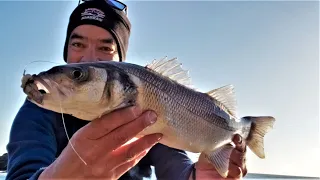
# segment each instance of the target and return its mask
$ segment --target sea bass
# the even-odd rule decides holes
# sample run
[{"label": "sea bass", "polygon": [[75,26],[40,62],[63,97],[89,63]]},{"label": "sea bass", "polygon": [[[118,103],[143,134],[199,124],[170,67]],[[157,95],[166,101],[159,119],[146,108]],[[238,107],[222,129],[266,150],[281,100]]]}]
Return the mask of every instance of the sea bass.
[{"label": "sea bass", "polygon": [[264,147],[264,135],[273,128],[275,118],[271,116],[246,116],[241,118],[237,117],[236,103],[233,85],[228,85],[203,93],[192,87],[191,79],[176,58],[171,59],[163,58],[144,66],[123,62],[108,61],[79,63],[75,64],[59,65],[35,75],[24,75],[21,86],[27,95],[29,100],[41,107],[60,113],[70,114],[84,120],[91,121],[103,115],[118,109],[138,104],[144,110],[154,110],[158,116],[157,122],[140,133],[137,137],[153,133],[163,133],[160,143],[170,147],[196,153],[203,153],[214,166],[222,177],[227,177],[230,154],[233,150],[232,139],[235,134],[240,134],[247,145],[259,158],[265,158]]}]

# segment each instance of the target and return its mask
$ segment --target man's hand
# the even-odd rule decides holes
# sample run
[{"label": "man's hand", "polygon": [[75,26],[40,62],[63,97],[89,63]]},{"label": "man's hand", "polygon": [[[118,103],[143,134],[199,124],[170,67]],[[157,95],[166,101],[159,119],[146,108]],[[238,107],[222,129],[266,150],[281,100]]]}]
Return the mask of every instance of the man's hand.
[{"label": "man's hand", "polygon": [[131,108],[122,109],[104,116],[89,123],[74,134],[70,141],[80,156],[87,164],[86,166],[77,155],[69,144],[63,151],[59,157],[48,167],[43,172],[38,179],[60,179],[64,178],[71,179],[88,179],[92,178],[117,179],[134,166],[146,155],[150,148],[156,144],[161,138],[161,134],[154,134],[145,136],[131,143],[124,144],[144,129],[156,121],[156,115],[152,112],[149,111],[142,113],[139,108],[129,107]]},{"label": "man's hand", "polygon": [[233,139],[233,141],[236,146],[236,147],[232,152],[230,156],[229,170],[229,174],[228,177],[231,178],[240,178],[244,177],[247,173],[246,160],[246,145],[244,141],[242,141],[242,139],[240,135],[235,135]]},{"label": "man's hand", "polygon": [[[246,146],[240,135],[235,135],[233,139],[233,141],[236,146],[235,148],[232,152],[230,156],[229,169],[228,177],[227,178],[237,179],[241,179],[243,177],[247,174],[246,159]],[[219,179],[223,179],[218,173],[212,164],[210,164],[205,157],[201,154],[198,161],[195,165],[196,171],[196,179],[212,179],[210,178]]]}]

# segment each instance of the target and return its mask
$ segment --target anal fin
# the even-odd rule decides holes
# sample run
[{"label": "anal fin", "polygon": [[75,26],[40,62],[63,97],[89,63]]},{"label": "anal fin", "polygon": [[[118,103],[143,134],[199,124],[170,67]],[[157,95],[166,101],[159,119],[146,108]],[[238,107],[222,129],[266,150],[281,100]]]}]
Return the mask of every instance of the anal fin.
[{"label": "anal fin", "polygon": [[226,144],[218,148],[213,152],[207,152],[205,153],[207,158],[213,165],[221,176],[221,177],[225,178],[228,176],[229,162],[230,156],[234,148],[235,147],[230,144]]}]

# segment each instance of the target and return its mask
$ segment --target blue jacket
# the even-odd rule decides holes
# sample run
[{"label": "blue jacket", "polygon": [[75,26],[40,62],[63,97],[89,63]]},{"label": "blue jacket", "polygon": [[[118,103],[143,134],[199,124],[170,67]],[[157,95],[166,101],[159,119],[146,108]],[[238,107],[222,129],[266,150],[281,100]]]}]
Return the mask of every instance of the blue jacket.
[{"label": "blue jacket", "polygon": [[[49,166],[62,151],[68,142],[63,125],[61,114],[46,110],[37,106],[29,101],[26,100],[13,121],[10,134],[9,142],[7,146],[8,156],[7,180],[36,180],[45,167]],[[170,148],[160,144],[156,144],[149,152],[137,165],[121,177],[121,179],[142,179],[142,176],[146,177],[151,174],[151,166],[154,166],[157,179],[177,179],[187,180],[193,167],[193,163],[184,151]],[[77,130],[87,124],[89,121],[83,121],[68,115],[64,115],[65,122],[67,131],[70,138]]]}]

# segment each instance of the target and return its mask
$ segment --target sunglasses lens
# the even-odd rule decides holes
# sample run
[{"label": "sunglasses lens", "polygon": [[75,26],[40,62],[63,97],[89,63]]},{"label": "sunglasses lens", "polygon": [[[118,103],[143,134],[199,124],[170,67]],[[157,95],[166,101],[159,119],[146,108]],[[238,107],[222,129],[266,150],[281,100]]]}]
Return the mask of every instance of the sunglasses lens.
[{"label": "sunglasses lens", "polygon": [[121,10],[124,10],[126,6],[120,2],[115,0],[106,0],[106,1],[108,4]]},{"label": "sunglasses lens", "polygon": [[[126,5],[116,0],[105,0],[105,2],[109,4],[109,5],[122,11],[125,10],[125,12],[127,12]],[[95,1],[93,0],[79,0],[79,1],[78,5],[79,4],[82,2]]]}]

